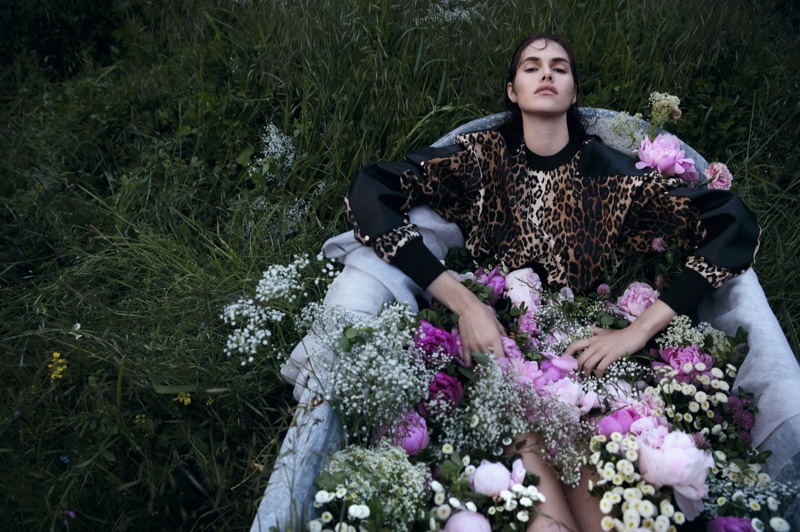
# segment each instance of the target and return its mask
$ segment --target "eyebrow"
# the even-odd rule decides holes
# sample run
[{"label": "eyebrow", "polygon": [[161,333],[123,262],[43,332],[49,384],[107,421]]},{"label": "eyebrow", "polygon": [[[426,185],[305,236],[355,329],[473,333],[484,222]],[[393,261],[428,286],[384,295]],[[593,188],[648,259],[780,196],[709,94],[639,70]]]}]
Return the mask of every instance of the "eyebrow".
[{"label": "eyebrow", "polygon": [[[541,61],[541,58],[537,56],[529,56],[520,61],[520,65],[530,61],[537,62]],[[569,60],[567,58],[559,57],[555,57],[550,60],[552,62],[561,62],[569,64]]]}]

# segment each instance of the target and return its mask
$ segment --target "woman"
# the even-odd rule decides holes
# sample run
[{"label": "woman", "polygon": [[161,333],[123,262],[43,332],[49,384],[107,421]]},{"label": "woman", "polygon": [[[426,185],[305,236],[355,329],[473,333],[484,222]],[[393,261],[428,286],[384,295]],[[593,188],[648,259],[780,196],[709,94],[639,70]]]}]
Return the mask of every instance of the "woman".
[{"label": "woman", "polygon": [[[626,248],[645,253],[654,237],[686,239],[690,251],[683,271],[639,318],[623,330],[595,329],[593,337],[572,343],[565,354],[577,356],[580,370],[600,375],[614,360],[639,350],[677,314],[686,313],[706,294],[751,265],[761,234],[750,211],[732,193],[684,188],[681,180],[635,169],[633,159],[588,137],[577,108],[579,80],[573,55],[567,43],[546,33],[527,37],[517,49],[510,63],[505,100],[512,119],[499,131],[491,130],[460,136],[452,147],[422,149],[409,155],[404,163],[378,163],[364,167],[353,182],[346,203],[357,241],[373,248],[378,256],[398,268],[456,314],[466,360],[471,352],[481,352],[503,358],[502,327],[487,307],[451,276],[425,247],[416,227],[408,222],[407,211],[419,204],[428,204],[446,220],[457,223],[465,235],[467,248],[474,257],[495,256],[509,268],[534,267],[551,288],[567,287],[579,292],[596,288]],[[542,477],[542,489],[549,497],[541,511],[553,519],[537,518],[528,530],[556,529],[563,525],[574,530],[597,529],[600,519],[596,504],[586,505],[586,491],[567,498],[556,477],[534,453],[524,453],[525,466]]]}]

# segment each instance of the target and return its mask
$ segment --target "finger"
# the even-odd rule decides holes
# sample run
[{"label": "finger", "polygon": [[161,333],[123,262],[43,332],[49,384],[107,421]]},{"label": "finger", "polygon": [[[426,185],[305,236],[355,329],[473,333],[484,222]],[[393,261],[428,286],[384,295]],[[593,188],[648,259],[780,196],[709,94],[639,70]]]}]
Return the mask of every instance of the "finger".
[{"label": "finger", "polygon": [[573,355],[577,352],[585,349],[589,347],[590,345],[589,339],[581,339],[583,340],[578,340],[571,343],[566,349],[564,353],[569,356]]},{"label": "finger", "polygon": [[473,363],[472,358],[468,351],[464,350],[463,354],[462,355],[462,359],[465,367],[470,368],[472,367]]}]

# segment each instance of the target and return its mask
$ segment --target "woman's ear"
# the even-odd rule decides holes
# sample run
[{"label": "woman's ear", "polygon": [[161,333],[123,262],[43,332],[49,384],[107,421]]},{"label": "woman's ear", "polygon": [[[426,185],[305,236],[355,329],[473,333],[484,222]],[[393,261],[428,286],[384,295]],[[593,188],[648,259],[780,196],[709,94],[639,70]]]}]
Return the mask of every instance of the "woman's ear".
[{"label": "woman's ear", "polygon": [[572,100],[572,102],[570,103],[575,104],[577,101],[577,92],[575,89]]},{"label": "woman's ear", "polygon": [[508,82],[507,85],[507,94],[512,103],[517,103],[517,96],[513,86],[513,82]]}]

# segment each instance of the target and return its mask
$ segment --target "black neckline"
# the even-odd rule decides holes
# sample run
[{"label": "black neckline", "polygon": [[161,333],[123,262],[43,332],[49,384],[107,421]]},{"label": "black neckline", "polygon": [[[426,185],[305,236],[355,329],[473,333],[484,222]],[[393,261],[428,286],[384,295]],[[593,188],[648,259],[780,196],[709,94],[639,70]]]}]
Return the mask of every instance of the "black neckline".
[{"label": "black neckline", "polygon": [[523,143],[523,148],[525,152],[528,165],[530,169],[537,171],[550,171],[565,165],[570,162],[577,150],[577,145],[571,141],[558,152],[549,156],[545,156],[539,155],[533,152]]}]

